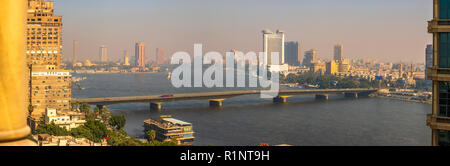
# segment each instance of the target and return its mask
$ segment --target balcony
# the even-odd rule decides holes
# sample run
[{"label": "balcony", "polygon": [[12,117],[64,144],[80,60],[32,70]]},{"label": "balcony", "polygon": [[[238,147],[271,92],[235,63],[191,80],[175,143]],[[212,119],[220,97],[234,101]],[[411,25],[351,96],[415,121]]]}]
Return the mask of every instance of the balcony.
[{"label": "balcony", "polygon": [[448,32],[450,32],[450,19],[436,19],[438,20],[434,20],[428,21],[428,32],[431,33]]},{"label": "balcony", "polygon": [[430,114],[428,115],[427,116],[427,120],[426,122],[428,127],[429,125],[432,129],[445,130],[450,130],[450,117],[441,117]]},{"label": "balcony", "polygon": [[428,71],[427,78],[428,80],[439,81],[450,81],[450,68],[428,68],[427,71]]}]

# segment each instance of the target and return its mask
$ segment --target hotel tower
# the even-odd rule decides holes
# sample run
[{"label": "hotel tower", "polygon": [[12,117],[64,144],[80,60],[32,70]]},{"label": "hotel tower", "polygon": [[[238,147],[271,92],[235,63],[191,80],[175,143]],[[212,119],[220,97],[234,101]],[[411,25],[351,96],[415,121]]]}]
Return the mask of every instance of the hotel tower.
[{"label": "hotel tower", "polygon": [[427,69],[428,71],[427,78],[433,82],[433,95],[432,114],[427,116],[427,125],[431,127],[432,131],[432,146],[446,146],[450,145],[450,0],[433,0],[433,20],[428,22],[428,32],[433,34],[433,63],[432,67]]}]

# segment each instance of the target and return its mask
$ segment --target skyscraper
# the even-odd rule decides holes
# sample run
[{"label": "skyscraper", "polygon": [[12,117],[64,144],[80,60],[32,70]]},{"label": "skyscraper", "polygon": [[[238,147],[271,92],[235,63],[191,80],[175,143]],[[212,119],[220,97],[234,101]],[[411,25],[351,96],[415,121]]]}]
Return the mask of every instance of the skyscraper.
[{"label": "skyscraper", "polygon": [[298,42],[291,41],[285,43],[285,62],[290,65],[295,66],[299,66],[301,63],[301,48]]},{"label": "skyscraper", "polygon": [[136,42],[135,49],[135,61],[136,61],[135,63],[136,67],[145,68],[145,43],[143,42],[138,42],[137,44]]},{"label": "skyscraper", "polygon": [[303,62],[303,64],[302,65],[307,67],[311,67],[312,65],[317,63],[317,51],[315,49],[311,49],[311,50],[305,52],[305,56]]},{"label": "skyscraper", "polygon": [[[28,83],[28,92],[27,94],[29,105],[33,107],[33,111],[29,117],[30,127],[34,128],[47,107],[59,111],[66,111],[70,110],[71,92],[71,76],[69,70],[60,69],[61,60],[62,38],[62,16],[54,16],[53,1],[49,0],[28,0],[27,21],[27,62],[29,71],[27,77],[29,78]],[[74,41],[74,46],[77,45]]]},{"label": "skyscraper", "polygon": [[130,66],[128,52],[127,50],[124,50],[124,56],[123,65],[126,66]]},{"label": "skyscraper", "polygon": [[[263,35],[263,50],[265,54],[266,52],[267,58],[267,64],[270,65],[280,65],[284,64],[285,55],[284,48],[285,39],[285,35],[283,31],[279,30],[275,33],[269,30],[264,30],[262,31]],[[270,53],[277,52],[279,53],[279,60],[278,64],[276,64],[272,63],[271,55],[272,54]]]},{"label": "skyscraper", "polygon": [[99,61],[103,63],[107,62],[108,58],[107,55],[108,57],[107,47],[103,45],[99,48]]},{"label": "skyscraper", "polygon": [[160,48],[157,48],[156,51],[156,64],[161,65],[165,63],[166,62],[166,58],[164,53],[164,49]]},{"label": "skyscraper", "polygon": [[[433,45],[430,44],[426,46],[426,61],[425,65],[426,69],[431,68],[433,65]],[[428,75],[428,71],[426,70],[425,70],[425,77],[426,79]]]},{"label": "skyscraper", "polygon": [[72,66],[75,66],[77,62],[78,52],[78,42],[79,41],[75,40],[73,42],[73,53]]},{"label": "skyscraper", "polygon": [[427,78],[433,81],[432,114],[427,115],[427,124],[432,130],[432,146],[450,146],[450,75],[448,71],[450,70],[450,29],[448,25],[450,25],[450,7],[450,0],[434,0],[433,3],[434,10],[433,15],[433,20],[428,22],[428,32],[433,34],[433,64],[431,68],[428,68]]},{"label": "skyscraper", "polygon": [[338,62],[343,62],[344,58],[343,57],[343,45],[339,44],[337,45],[335,45],[334,50],[334,60]]}]

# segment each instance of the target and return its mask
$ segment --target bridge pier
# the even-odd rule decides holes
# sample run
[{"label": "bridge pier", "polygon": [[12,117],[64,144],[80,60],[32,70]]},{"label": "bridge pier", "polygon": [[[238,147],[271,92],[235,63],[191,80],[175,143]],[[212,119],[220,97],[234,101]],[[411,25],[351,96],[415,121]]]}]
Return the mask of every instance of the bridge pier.
[{"label": "bridge pier", "polygon": [[223,103],[224,99],[212,99],[214,100],[209,100],[209,106],[212,107],[222,107],[223,105]]},{"label": "bridge pier", "polygon": [[358,98],[358,93],[345,93],[344,96],[348,98],[356,98],[354,99]]},{"label": "bridge pier", "polygon": [[317,99],[315,100],[328,100],[329,98],[328,94],[316,94],[315,98]]},{"label": "bridge pier", "polygon": [[162,103],[157,103],[151,102],[150,105],[150,110],[154,110],[158,111],[162,110]]},{"label": "bridge pier", "polygon": [[286,103],[287,101],[287,97],[280,96],[276,96],[278,97],[273,98],[273,102],[276,103]]}]

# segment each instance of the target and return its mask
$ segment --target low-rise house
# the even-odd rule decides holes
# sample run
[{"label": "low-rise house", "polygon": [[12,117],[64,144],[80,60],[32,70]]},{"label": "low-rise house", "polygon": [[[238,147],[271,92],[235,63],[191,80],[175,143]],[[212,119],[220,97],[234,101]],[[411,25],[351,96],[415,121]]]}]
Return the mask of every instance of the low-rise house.
[{"label": "low-rise house", "polygon": [[83,113],[75,112],[73,111],[57,112],[56,109],[47,108],[46,110],[45,117],[45,123],[53,123],[59,126],[68,130],[70,130],[74,128],[76,128],[86,123],[85,116]]}]

